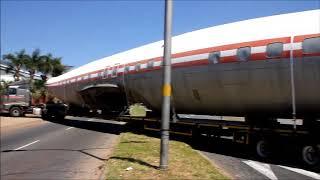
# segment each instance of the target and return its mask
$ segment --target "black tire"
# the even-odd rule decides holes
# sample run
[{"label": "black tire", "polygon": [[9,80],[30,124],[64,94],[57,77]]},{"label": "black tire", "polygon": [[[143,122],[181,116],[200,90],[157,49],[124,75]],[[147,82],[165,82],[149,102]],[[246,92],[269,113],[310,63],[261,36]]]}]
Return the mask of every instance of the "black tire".
[{"label": "black tire", "polygon": [[311,167],[314,166],[318,165],[320,162],[320,156],[319,149],[315,146],[310,145],[306,145],[302,147],[301,154],[301,158],[304,164]]},{"label": "black tire", "polygon": [[41,118],[44,120],[48,120],[49,119],[47,115],[46,114],[42,112],[41,114]]},{"label": "black tire", "polygon": [[19,117],[23,115],[23,111],[18,107],[12,107],[10,110],[10,116],[15,117]]},{"label": "black tire", "polygon": [[262,139],[258,141],[257,140],[256,147],[256,154],[257,154],[259,158],[261,158],[265,159],[270,157],[272,153],[271,146],[271,144],[266,140]]}]

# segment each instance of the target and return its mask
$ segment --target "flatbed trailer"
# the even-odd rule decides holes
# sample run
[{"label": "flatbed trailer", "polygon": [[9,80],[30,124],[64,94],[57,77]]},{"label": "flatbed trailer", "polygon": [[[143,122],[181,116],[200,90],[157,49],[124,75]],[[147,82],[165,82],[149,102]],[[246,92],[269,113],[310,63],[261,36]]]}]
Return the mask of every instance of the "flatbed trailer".
[{"label": "flatbed trailer", "polygon": [[[288,124],[281,124],[281,120],[294,121],[290,119],[270,119],[267,124],[256,124],[246,121],[246,118],[242,117],[224,117],[216,116],[217,118],[210,119],[188,118],[178,118],[170,123],[170,133],[189,136],[196,138],[199,136],[204,135],[217,139],[228,137],[234,142],[249,145],[253,147],[257,155],[261,158],[269,158],[275,152],[281,148],[290,146],[290,150],[298,151],[299,157],[307,166],[317,166],[320,162],[320,122],[319,120],[308,126],[304,124],[301,118],[295,126],[294,123]],[[160,131],[161,123],[158,118],[132,117],[128,116],[120,116],[117,120],[130,122],[135,121],[142,123],[145,130]]]},{"label": "flatbed trailer", "polygon": [[[222,116],[188,115],[182,116],[174,115],[170,123],[170,133],[188,136],[195,138],[204,135],[217,139],[228,137],[234,142],[253,146],[257,155],[262,158],[269,158],[273,153],[284,147],[290,146],[292,150],[299,152],[299,157],[307,166],[317,166],[320,162],[320,120],[316,120],[315,118],[303,119],[294,119],[266,118],[264,116],[248,117]],[[109,115],[113,119],[115,118],[119,121],[133,122],[142,124],[145,130],[160,131],[161,123],[160,118],[156,116],[154,117],[143,113],[144,117],[129,115],[117,115],[119,116]],[[47,104],[42,110],[42,118],[47,119],[54,118],[63,119],[67,112],[68,107],[64,104]],[[287,121],[287,124],[281,123],[281,119]]]}]

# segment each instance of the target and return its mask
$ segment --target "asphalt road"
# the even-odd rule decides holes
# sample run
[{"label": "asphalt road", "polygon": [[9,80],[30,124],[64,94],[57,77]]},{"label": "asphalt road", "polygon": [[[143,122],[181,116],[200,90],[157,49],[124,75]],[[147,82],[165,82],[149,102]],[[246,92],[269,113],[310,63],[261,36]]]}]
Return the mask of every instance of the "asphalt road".
[{"label": "asphalt road", "polygon": [[[21,128],[16,128],[12,131],[1,132],[1,180],[4,179],[99,179],[101,176],[103,164],[110,154],[110,150],[115,143],[119,133],[125,128],[122,123],[111,121],[94,119],[92,118],[67,117],[68,120],[52,122],[43,122],[36,125],[28,126]],[[296,180],[307,179],[320,179],[319,169],[314,170],[306,169],[299,164],[294,156],[285,155],[266,161],[261,161],[253,156],[248,147],[231,143],[227,141],[215,142],[209,141],[205,138],[199,140],[195,143],[184,137],[183,139],[190,143],[193,148],[199,151],[222,170],[236,179],[271,179],[275,180],[280,179]],[[176,139],[173,135],[171,138]]]},{"label": "asphalt road", "polygon": [[31,127],[15,129],[11,133],[1,134],[1,179],[78,179],[99,179],[101,175],[104,162],[108,157],[110,150],[115,143],[121,129],[121,125],[109,123],[111,121],[99,121],[87,118],[69,118],[69,120],[42,123]]},{"label": "asphalt road", "polygon": [[225,140],[224,141],[215,143],[209,143],[206,145],[197,147],[201,153],[227,174],[231,175],[235,179],[267,179],[278,180],[276,179],[293,180],[320,179],[320,174],[319,168],[312,168],[312,169],[304,167],[294,154],[289,154],[285,152],[281,152],[275,157],[271,159],[267,160],[261,160],[255,157],[253,152],[251,151],[249,147],[232,143]]}]

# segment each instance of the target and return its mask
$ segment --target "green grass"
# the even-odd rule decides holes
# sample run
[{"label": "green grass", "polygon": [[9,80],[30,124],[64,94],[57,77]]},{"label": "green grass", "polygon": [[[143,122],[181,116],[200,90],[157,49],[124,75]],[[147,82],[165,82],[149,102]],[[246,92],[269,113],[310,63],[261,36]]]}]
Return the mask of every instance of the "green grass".
[{"label": "green grass", "polygon": [[[120,141],[109,160],[107,161],[106,166],[107,172],[106,179],[227,179],[229,178],[223,175],[205,159],[188,145],[182,142],[174,141],[170,141],[169,158],[169,171],[161,171],[157,169],[159,165],[159,151],[160,139],[150,137],[143,135],[139,135],[131,133],[121,133]],[[134,169],[127,171],[126,169],[131,166]]]}]

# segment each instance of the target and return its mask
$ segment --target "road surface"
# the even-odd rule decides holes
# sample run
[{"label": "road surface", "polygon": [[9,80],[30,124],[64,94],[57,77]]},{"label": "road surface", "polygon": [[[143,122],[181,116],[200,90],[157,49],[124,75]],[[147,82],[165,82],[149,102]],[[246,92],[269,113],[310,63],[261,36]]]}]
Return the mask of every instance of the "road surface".
[{"label": "road surface", "polygon": [[[95,179],[99,179],[103,171],[102,167],[117,139],[119,132],[123,129],[122,123],[111,121],[89,118],[67,117],[68,120],[52,122],[32,119],[29,124],[23,126],[13,122],[9,129],[9,124],[0,124],[6,128],[1,128],[1,179]],[[232,144],[225,141],[218,143],[207,143],[207,140],[201,140],[196,144],[190,143],[192,147],[199,151],[222,170],[236,179],[288,179],[292,180],[311,179],[320,179],[319,171],[313,171],[301,168],[294,162],[286,162],[281,160],[291,157],[281,157],[279,161],[275,161],[263,162],[253,157],[244,146]]]},{"label": "road surface", "polygon": [[200,153],[206,157],[222,170],[226,173],[230,175],[235,179],[255,179],[290,180],[320,179],[319,169],[316,168],[312,169],[305,168],[297,159],[293,154],[286,154],[282,152],[276,157],[267,161],[262,161],[255,157],[248,147],[241,145],[234,144],[225,140],[219,143],[211,143],[205,146],[198,147]]},{"label": "road surface", "polygon": [[121,128],[119,124],[112,124],[108,121],[99,121],[87,118],[69,118],[69,120],[56,122],[40,121],[27,126],[22,126],[18,128],[14,127],[10,130],[6,127],[1,128],[1,179],[79,179],[99,179],[103,172],[103,168],[104,162],[110,154],[113,146],[117,142],[117,138]]}]

